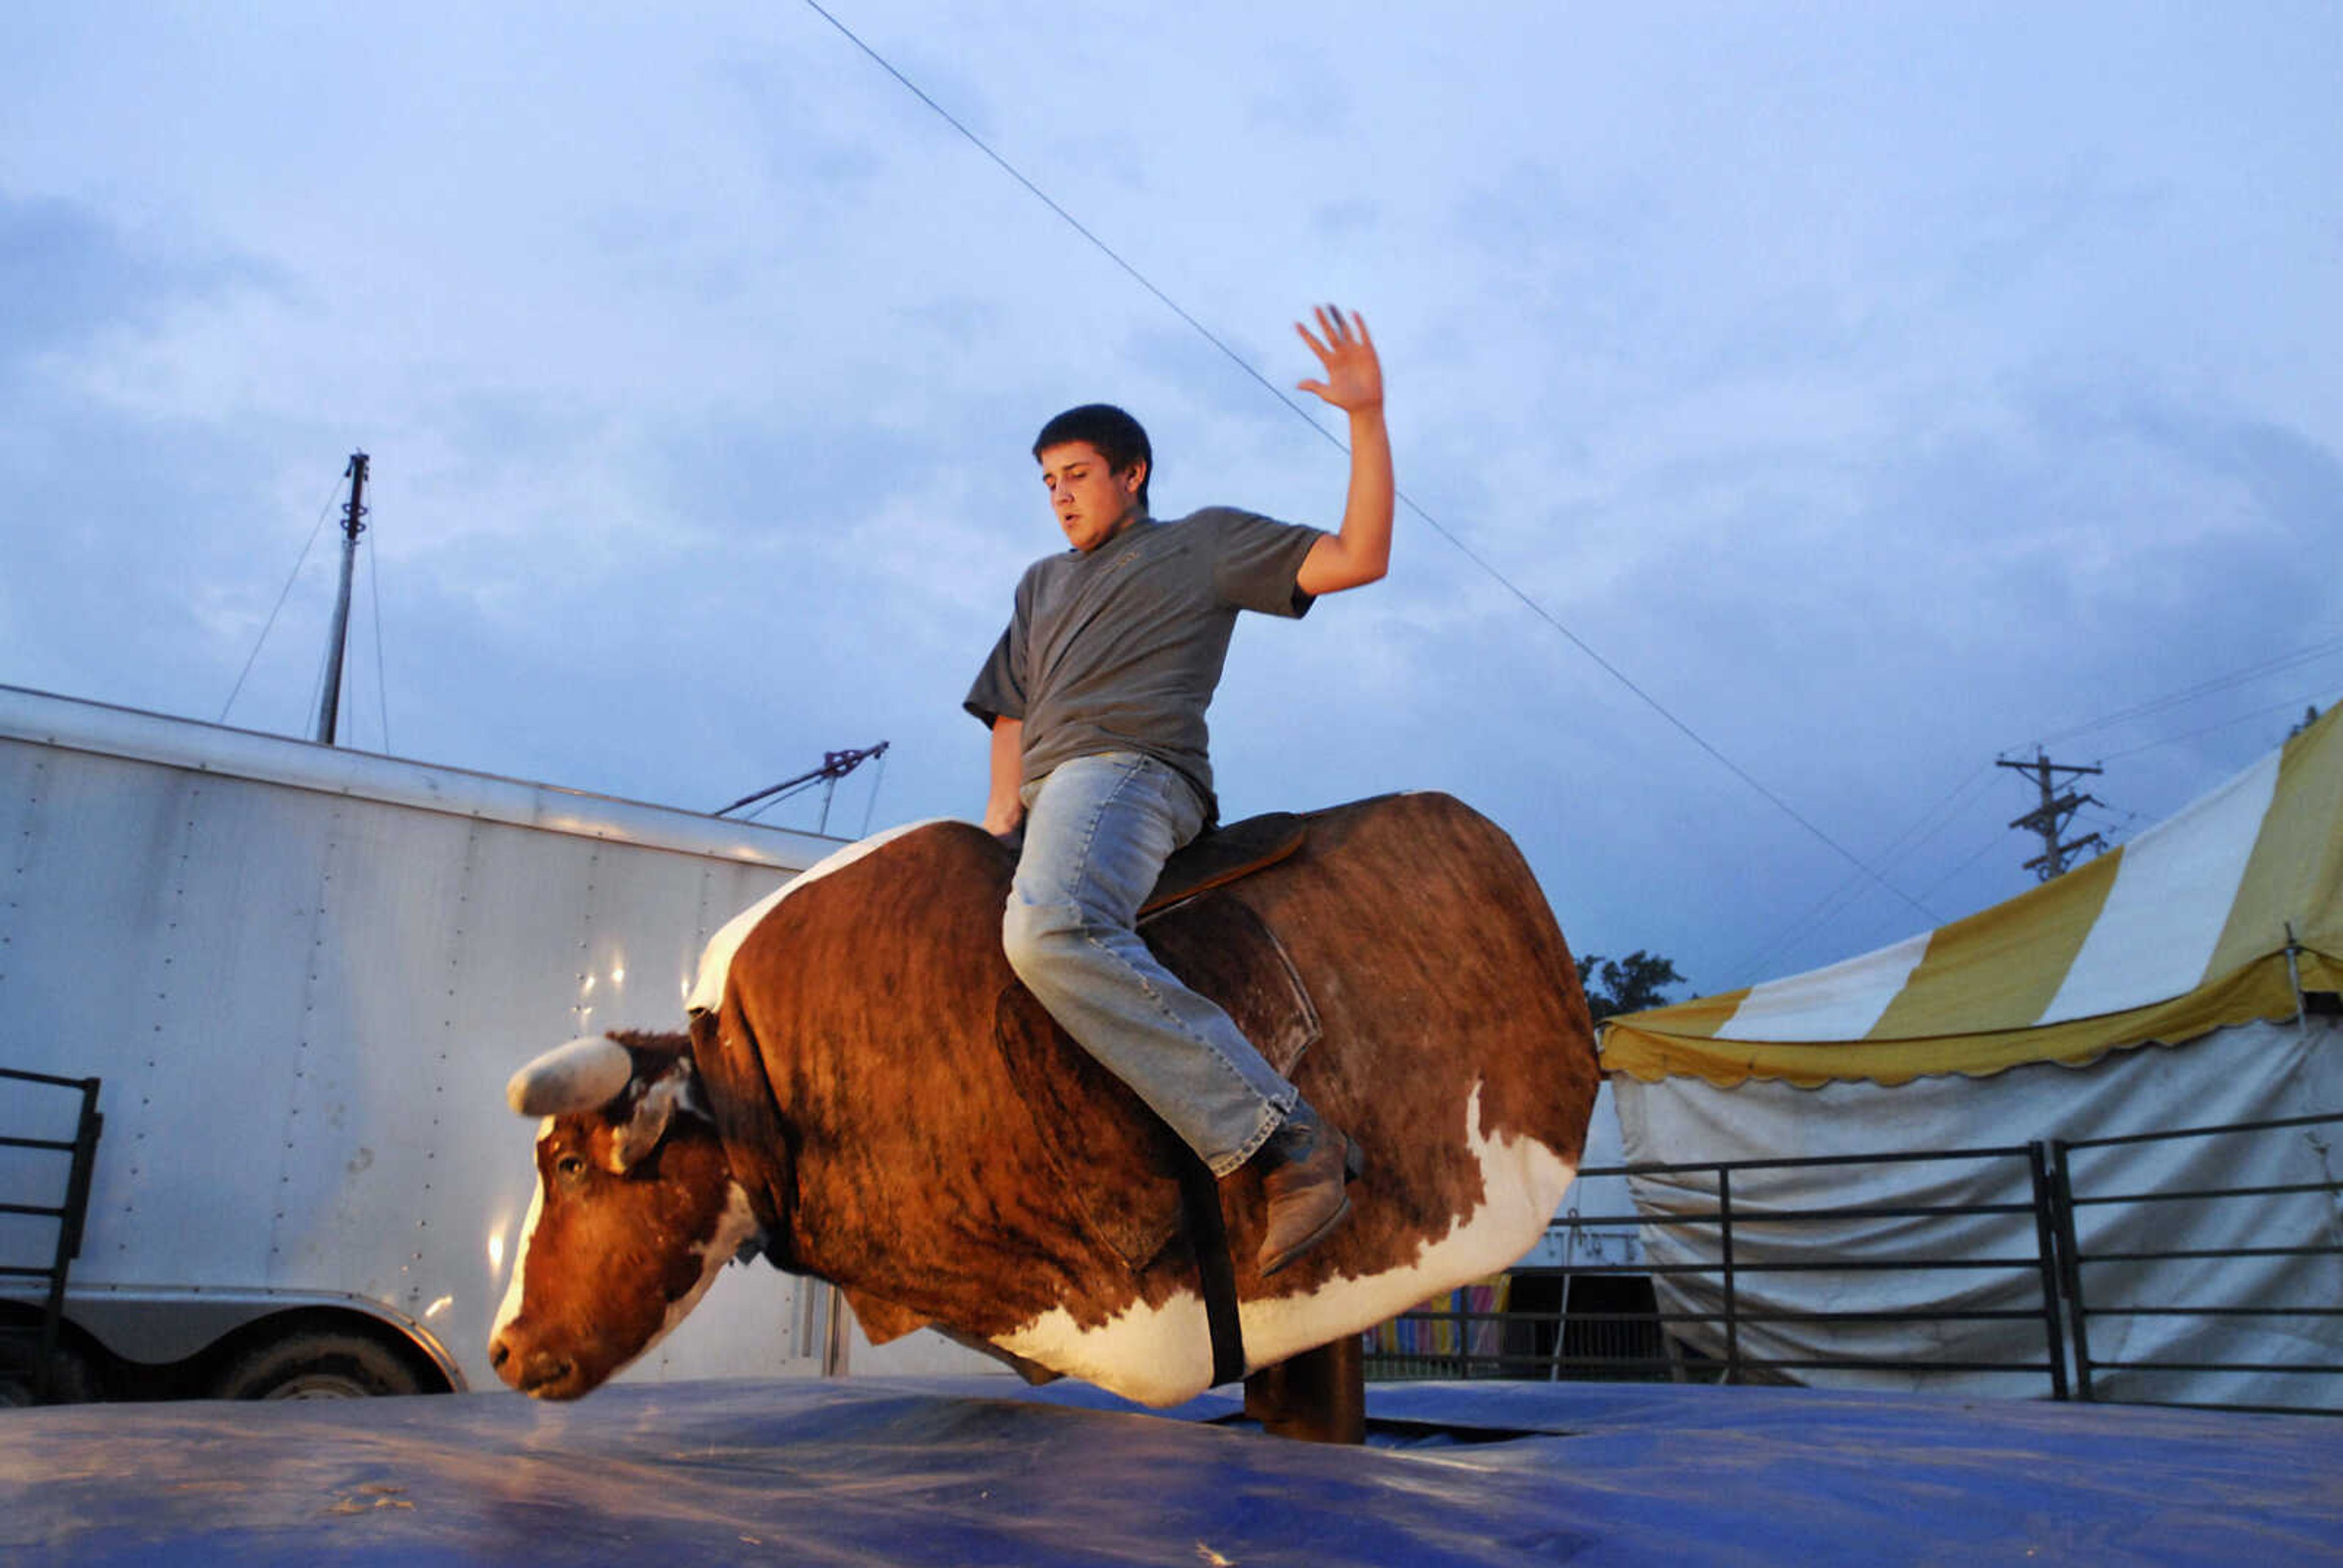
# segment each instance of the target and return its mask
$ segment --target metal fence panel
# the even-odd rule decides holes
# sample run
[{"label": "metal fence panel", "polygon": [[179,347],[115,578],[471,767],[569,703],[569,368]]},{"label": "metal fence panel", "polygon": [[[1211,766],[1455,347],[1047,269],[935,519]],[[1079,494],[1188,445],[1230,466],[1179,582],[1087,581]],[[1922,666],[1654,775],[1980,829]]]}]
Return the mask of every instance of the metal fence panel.
[{"label": "metal fence panel", "polygon": [[[2212,1408],[2323,1412],[2343,1412],[2343,1185],[2333,1165],[2334,1113],[2122,1136],[1983,1149],[1592,1168],[1583,1177],[1624,1177],[1639,1196],[1634,1214],[1570,1213],[1555,1229],[1638,1227],[1643,1261],[1519,1269],[1496,1303],[1444,1299],[1404,1317],[1420,1330],[1369,1339],[1369,1375],[1815,1382],[1814,1373],[1903,1379],[1909,1387],[1990,1375],[2000,1392]],[[1926,1167],[1945,1174],[1888,1203],[1837,1201],[1831,1176],[1852,1167]],[[1860,1254],[1807,1243],[1853,1222],[1885,1240]],[[1541,1255],[1567,1257],[1590,1250],[1564,1243]]]}]

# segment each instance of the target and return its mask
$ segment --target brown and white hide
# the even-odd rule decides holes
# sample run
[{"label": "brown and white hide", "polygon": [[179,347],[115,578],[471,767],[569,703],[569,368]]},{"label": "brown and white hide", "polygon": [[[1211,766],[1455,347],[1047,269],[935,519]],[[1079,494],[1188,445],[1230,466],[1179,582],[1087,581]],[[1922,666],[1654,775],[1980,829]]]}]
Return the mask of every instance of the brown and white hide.
[{"label": "brown and white hide", "polygon": [[[875,1340],[932,1322],[1151,1404],[1178,1402],[1209,1386],[1213,1363],[1195,1262],[1178,1213],[1173,1139],[1132,1094],[1059,1030],[1012,977],[999,940],[1011,857],[976,827],[928,823],[801,879],[712,947],[694,998],[693,1051],[736,1178],[782,1239],[789,1264],[840,1283]],[[1260,1179],[1249,1167],[1220,1183],[1249,1366],[1256,1369],[1366,1328],[1451,1288],[1504,1269],[1537,1241],[1575,1171],[1597,1083],[1590,1021],[1568,950],[1532,874],[1505,834],[1451,797],[1411,793],[1317,812],[1296,855],[1174,910],[1146,931],[1368,1155],[1350,1218],[1327,1241],[1269,1282],[1253,1268],[1263,1223]]]}]

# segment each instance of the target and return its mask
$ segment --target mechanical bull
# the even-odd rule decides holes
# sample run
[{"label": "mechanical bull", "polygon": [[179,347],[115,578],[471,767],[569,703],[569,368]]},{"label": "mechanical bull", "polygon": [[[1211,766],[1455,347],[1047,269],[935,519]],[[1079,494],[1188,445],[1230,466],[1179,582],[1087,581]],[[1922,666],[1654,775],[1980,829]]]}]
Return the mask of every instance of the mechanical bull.
[{"label": "mechanical bull", "polygon": [[1527,867],[1502,830],[1449,797],[1412,793],[1312,813],[1285,859],[1144,915],[1141,930],[1170,965],[1222,1006],[1304,1095],[1367,1151],[1350,1219],[1325,1242],[1268,1282],[1253,1269],[1263,1202],[1251,1166],[1219,1183],[1217,1215],[1181,1203],[1184,1150],[1141,1103],[1059,1030],[1011,973],[999,941],[1011,858],[972,825],[930,822],[843,849],[730,924],[709,948],[684,1036],[621,1035],[570,1042],[516,1075],[514,1108],[544,1119],[536,1154],[539,1187],[491,1347],[498,1374],[518,1389],[553,1399],[587,1393],[675,1326],[732,1258],[759,1250],[779,1267],[838,1283],[874,1343],[923,1326],[1151,1404],[1178,1403],[1218,1382],[1204,1278],[1222,1281],[1249,1372],[1362,1331],[1442,1292],[1504,1269],[1537,1241],[1575,1171],[1597,1083],[1588,1013],[1565,943]]}]

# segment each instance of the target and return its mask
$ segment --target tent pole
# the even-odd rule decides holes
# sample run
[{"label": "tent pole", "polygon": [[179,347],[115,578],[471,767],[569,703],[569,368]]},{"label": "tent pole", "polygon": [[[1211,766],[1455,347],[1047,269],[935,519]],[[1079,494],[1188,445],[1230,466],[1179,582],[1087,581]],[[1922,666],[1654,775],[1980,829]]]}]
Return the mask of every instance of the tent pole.
[{"label": "tent pole", "polygon": [[2292,924],[2289,920],[2285,924],[2288,943],[2286,953],[2289,982],[2297,1000],[2297,1023],[2298,1028],[2307,1027],[2307,1000],[2300,981],[2298,958],[2300,947]]}]

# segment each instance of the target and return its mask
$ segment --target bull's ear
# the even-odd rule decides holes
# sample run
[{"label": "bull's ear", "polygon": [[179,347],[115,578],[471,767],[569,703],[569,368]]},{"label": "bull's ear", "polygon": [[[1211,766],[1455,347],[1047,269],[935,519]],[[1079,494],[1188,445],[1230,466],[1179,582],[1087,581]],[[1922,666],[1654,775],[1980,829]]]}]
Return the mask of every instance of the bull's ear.
[{"label": "bull's ear", "polygon": [[608,1167],[613,1173],[622,1174],[647,1157],[659,1146],[677,1109],[697,1110],[696,1081],[689,1058],[680,1058],[674,1067],[649,1082],[638,1101],[628,1122],[610,1141]]},{"label": "bull's ear", "polygon": [[606,1105],[624,1092],[634,1073],[634,1060],[626,1047],[608,1038],[597,1036],[576,1039],[548,1051],[515,1074],[508,1084],[508,1100],[513,1110],[525,1116],[541,1117],[591,1111]]}]

